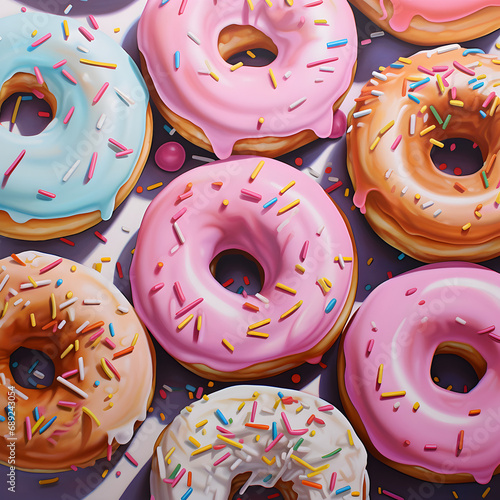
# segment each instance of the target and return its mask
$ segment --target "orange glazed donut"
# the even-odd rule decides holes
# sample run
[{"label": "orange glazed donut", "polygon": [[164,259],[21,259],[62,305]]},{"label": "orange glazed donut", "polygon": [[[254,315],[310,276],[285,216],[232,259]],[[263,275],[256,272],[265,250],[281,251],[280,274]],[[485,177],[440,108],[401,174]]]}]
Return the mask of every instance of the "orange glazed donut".
[{"label": "orange glazed donut", "polygon": [[69,260],[50,255],[29,251],[0,260],[0,406],[7,409],[7,417],[0,420],[0,462],[9,463],[9,439],[16,438],[15,468],[39,471],[53,471],[92,465],[98,459],[107,455],[109,460],[114,449],[130,440],[137,423],[145,419],[153,391],[155,356],[149,337],[126,298],[97,272]]},{"label": "orange glazed donut", "polygon": [[[483,261],[500,255],[500,218],[499,201],[500,165],[497,155],[500,148],[500,87],[500,60],[477,49],[464,49],[456,44],[416,53],[410,58],[401,58],[380,72],[373,71],[373,78],[364,86],[355,106],[348,118],[349,127],[347,137],[348,169],[356,191],[354,201],[378,235],[388,243],[416,259],[426,262],[449,260]],[[431,150],[444,147],[443,141],[451,138],[465,138],[477,143],[483,155],[483,168],[474,174],[457,177],[438,170],[431,159]]]}]

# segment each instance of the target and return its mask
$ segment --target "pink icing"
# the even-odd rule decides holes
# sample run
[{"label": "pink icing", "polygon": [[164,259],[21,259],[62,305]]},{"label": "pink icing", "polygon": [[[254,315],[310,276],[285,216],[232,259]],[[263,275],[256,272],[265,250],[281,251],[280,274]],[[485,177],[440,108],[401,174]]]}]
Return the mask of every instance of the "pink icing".
[{"label": "pink icing", "polygon": [[[426,0],[422,1],[408,0],[390,0],[393,6],[393,14],[389,22],[390,27],[397,32],[402,32],[407,30],[414,16],[418,15],[431,22],[448,22],[455,21],[479,11],[484,8],[491,7],[500,6],[500,0],[442,0],[438,1]],[[379,0],[384,16],[380,19],[384,20],[387,16],[384,4],[384,0]]]},{"label": "pink icing", "polygon": [[[234,144],[239,139],[272,136],[282,138],[311,128],[319,137],[329,137],[333,128],[332,106],[343,95],[350,85],[357,52],[357,37],[355,23],[351,9],[345,0],[327,0],[313,7],[304,7],[310,0],[295,0],[292,7],[284,1],[274,3],[270,8],[264,0],[253,0],[254,9],[250,10],[247,0],[220,0],[212,2],[187,1],[183,14],[179,15],[180,0],[171,0],[163,6],[156,0],[149,0],[139,23],[138,42],[158,94],[169,109],[200,127],[208,137],[217,156],[224,159],[230,155]],[[233,24],[254,26],[272,39],[279,51],[275,60],[266,67],[243,66],[233,72],[218,52],[218,36],[222,29]],[[327,49],[327,43],[347,38],[348,44]],[[339,60],[311,66],[310,63],[335,57]],[[180,67],[175,69],[174,55],[177,50],[180,54]],[[277,89],[272,84],[269,69],[273,70],[277,83]],[[209,76],[206,60],[219,81]],[[305,97],[306,101],[291,110],[291,105]],[[326,19],[328,25],[314,24],[315,20]],[[335,72],[321,71],[323,66],[333,67]],[[199,45],[189,37],[188,32],[200,41]],[[261,116],[266,120],[261,126],[258,121]]]},{"label": "pink icing", "polygon": [[[308,351],[318,344],[335,324],[347,300],[353,277],[353,262],[346,260],[344,269],[334,260],[334,256],[353,257],[354,248],[349,232],[339,211],[317,183],[300,171],[275,160],[242,155],[197,168],[176,178],[153,200],[142,221],[130,274],[135,308],[154,336],[171,355],[185,363],[203,363],[218,371],[231,372],[262,362]],[[228,249],[238,249],[248,252],[261,264],[265,274],[261,295],[268,300],[268,305],[251,294],[245,298],[222,287],[211,274],[209,266],[215,256]],[[270,334],[266,339],[247,335],[248,326],[270,318],[270,323],[255,330]],[[325,295],[316,280],[325,276],[334,286]],[[179,201],[178,196],[183,194],[188,183],[192,183],[192,196]],[[279,317],[302,300],[303,305],[283,320]],[[279,215],[277,211],[298,199],[301,204]],[[249,178],[261,160],[265,162],[254,181]],[[275,286],[278,282],[296,290],[296,294],[291,294]],[[186,242],[182,244],[172,224],[175,220]],[[192,313],[194,318],[180,331],[177,326]],[[261,200],[241,194],[245,189],[261,196]],[[324,312],[334,297],[338,301],[329,313]],[[304,261],[299,258],[307,240],[309,244]],[[257,313],[244,306],[245,301],[260,308]],[[202,330],[197,333],[197,317],[202,315]],[[278,192],[292,181],[296,183],[283,194]],[[263,204],[276,197],[278,201],[266,209]],[[227,339],[234,348],[233,353],[221,342]],[[306,269],[303,274],[294,269],[298,263]],[[165,285],[160,289],[152,290],[159,282]],[[185,300],[181,302],[179,287]],[[188,309],[182,314],[177,313],[182,309]],[[212,185],[222,181],[222,186]]]},{"label": "pink icing", "polygon": [[[442,474],[469,473],[481,484],[488,483],[500,461],[496,445],[500,437],[500,415],[496,396],[500,388],[499,360],[500,346],[489,333],[477,334],[498,322],[500,310],[500,275],[479,265],[460,263],[446,263],[425,266],[392,279],[379,286],[367,299],[356,314],[345,336],[344,350],[346,362],[345,381],[348,395],[359,415],[375,448],[384,456],[395,462],[423,467]],[[466,394],[449,391],[438,386],[431,380],[430,369],[433,356],[439,343],[452,341],[470,345],[479,352],[487,363],[487,371],[476,387]],[[405,397],[382,398],[381,393],[406,390]],[[463,450],[457,454],[457,442],[460,430],[464,431]],[[381,386],[376,385],[379,364],[384,364]],[[480,415],[469,416],[469,410],[480,409]],[[430,444],[438,446],[432,451],[423,449]],[[413,412],[413,404],[420,403],[418,410]],[[399,401],[400,407],[396,410],[393,405]],[[410,444],[404,445],[406,439]]]}]

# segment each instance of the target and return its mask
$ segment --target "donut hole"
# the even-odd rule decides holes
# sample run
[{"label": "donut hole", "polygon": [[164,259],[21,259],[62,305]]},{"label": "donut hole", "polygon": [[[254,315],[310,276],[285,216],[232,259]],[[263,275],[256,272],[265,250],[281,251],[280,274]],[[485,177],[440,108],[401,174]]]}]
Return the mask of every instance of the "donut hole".
[{"label": "donut hole", "polygon": [[[35,76],[27,73],[17,73],[4,83],[0,91],[0,121],[3,126],[9,129],[13,133],[23,136],[33,136],[38,135],[45,130],[51,122],[57,111],[57,104],[55,96],[49,91],[45,83],[41,85],[38,83]],[[39,96],[43,93],[43,98],[38,97],[33,93],[33,89]]]},{"label": "donut hole", "polygon": [[483,156],[481,149],[477,143],[472,140],[462,137],[445,139],[441,141],[445,146],[442,148],[433,146],[430,153],[432,161],[437,169],[450,175],[462,176],[471,175],[481,170],[483,167],[485,156]]},{"label": "donut hole", "polygon": [[43,352],[35,349],[20,347],[11,354],[9,362],[10,369],[15,382],[19,386],[29,389],[43,389],[50,386],[53,382],[55,374],[55,368],[54,364],[49,356]]},{"label": "donut hole", "polygon": [[260,67],[268,65],[274,61],[278,54],[278,48],[270,38],[261,31],[254,27],[249,25],[233,25],[226,26],[220,33],[218,39],[218,49],[221,56],[231,66],[241,62],[246,66]]},{"label": "donut hole", "polygon": [[254,295],[262,290],[265,278],[263,269],[259,262],[250,254],[244,251],[236,249],[231,249],[222,252],[215,256],[210,265],[210,270],[212,275],[223,287],[232,292],[241,294],[244,290],[248,295]]},{"label": "donut hole", "polygon": [[298,500],[298,495],[293,490],[293,481],[284,482],[280,478],[274,487],[250,486],[241,494],[240,491],[252,474],[247,472],[235,476],[232,481],[230,494],[228,498],[230,500],[252,500],[274,498],[277,500]]},{"label": "donut hole", "polygon": [[486,373],[487,366],[486,362],[479,352],[470,345],[457,342],[444,342],[437,347],[432,360],[430,373],[432,379],[435,384],[444,389],[460,393],[466,393],[472,391]]}]

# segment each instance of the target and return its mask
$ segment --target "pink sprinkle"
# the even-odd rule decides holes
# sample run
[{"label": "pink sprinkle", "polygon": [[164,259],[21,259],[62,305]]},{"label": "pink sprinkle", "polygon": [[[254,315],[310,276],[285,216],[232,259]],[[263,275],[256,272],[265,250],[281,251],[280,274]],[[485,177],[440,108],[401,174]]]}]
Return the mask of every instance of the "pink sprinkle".
[{"label": "pink sprinkle", "polygon": [[222,433],[226,435],[226,437],[235,437],[235,434],[228,430],[220,426],[216,426],[216,429]]},{"label": "pink sprinkle", "polygon": [[451,95],[452,99],[456,99],[457,94],[457,90],[456,87],[453,87],[451,90]]},{"label": "pink sprinkle", "polygon": [[95,231],[94,233],[96,237],[97,237],[103,241],[105,243],[107,243],[107,238],[100,233],[101,232]]},{"label": "pink sprinkle", "polygon": [[405,500],[404,498],[400,496],[390,492],[386,490],[382,490],[382,493],[390,498],[391,498],[395,500]]},{"label": "pink sprinkle", "polygon": [[246,189],[241,189],[241,193],[244,195],[254,199],[257,201],[259,201],[262,199],[262,195]]},{"label": "pink sprinkle", "polygon": [[66,70],[62,70],[62,74],[70,81],[74,84],[76,85],[77,83],[76,79],[68,72]]},{"label": "pink sprinkle", "polygon": [[432,71],[437,72],[444,72],[448,70],[448,66],[433,66],[432,69]]},{"label": "pink sprinkle", "polygon": [[454,60],[453,64],[455,68],[465,73],[466,74],[473,76],[475,75],[475,72],[472,70],[464,66],[458,62]]},{"label": "pink sprinkle", "polygon": [[[109,461],[111,460],[112,452],[112,445],[110,444],[108,444],[107,449],[107,460]],[[117,473],[118,475],[118,472]]]},{"label": "pink sprinkle", "polygon": [[323,3],[323,0],[319,0],[315,1],[305,5],[305,7],[312,7],[320,5]]},{"label": "pink sprinkle", "polygon": [[265,448],[265,449],[266,454],[268,452],[279,442],[284,435],[284,434],[280,432],[274,440]]},{"label": "pink sprinkle", "polygon": [[200,386],[197,390],[196,394],[196,398],[199,399],[202,397],[203,393],[203,387]]},{"label": "pink sprinkle", "polygon": [[302,261],[304,261],[307,255],[308,250],[309,246],[309,242],[310,241],[306,240],[303,245],[300,255],[301,262]]},{"label": "pink sprinkle", "polygon": [[248,294],[247,294],[246,290],[243,289],[242,292],[242,296],[245,298],[247,298]]},{"label": "pink sprinkle", "polygon": [[305,24],[305,16],[301,16],[298,24],[297,27],[300,28]]},{"label": "pink sprinkle", "polygon": [[374,343],[374,339],[370,339],[367,346],[367,354],[369,355],[371,353]]},{"label": "pink sprinkle", "polygon": [[193,196],[193,190],[192,192],[191,190],[187,192],[182,194],[177,197],[177,201],[183,201]]},{"label": "pink sprinkle", "polygon": [[177,221],[187,210],[186,206],[173,215],[172,218],[173,221]]},{"label": "pink sprinkle", "polygon": [[484,334],[489,333],[495,330],[495,326],[493,325],[476,332],[478,333],[476,334]]},{"label": "pink sprinkle", "polygon": [[255,420],[256,413],[257,407],[257,401],[254,401],[253,403],[251,415],[250,422],[254,422]]},{"label": "pink sprinkle", "polygon": [[32,438],[32,434],[30,417],[28,416],[26,416],[25,423],[26,421],[26,427],[27,439],[29,442]]},{"label": "pink sprinkle", "polygon": [[216,466],[223,462],[224,461],[231,456],[231,453],[229,452],[228,451],[225,455],[216,461],[215,461],[213,465]]},{"label": "pink sprinkle", "polygon": [[326,405],[324,406],[318,407],[318,411],[330,411],[334,410],[334,406],[332,405]]},{"label": "pink sprinkle", "polygon": [[41,195],[48,197],[52,199],[56,198],[56,195],[53,193],[40,189],[39,188],[38,193]]},{"label": "pink sprinkle", "polygon": [[493,99],[496,95],[496,93],[495,92],[491,92],[483,103],[482,106],[484,108],[488,107],[488,106]]},{"label": "pink sprinkle", "polygon": [[393,151],[397,148],[400,143],[402,139],[402,135],[398,135],[398,136],[394,142],[391,147],[392,152]]},{"label": "pink sprinkle", "polygon": [[97,152],[94,152],[92,156],[89,168],[88,177],[89,180],[91,180],[94,174],[97,160],[97,156],[98,156]]},{"label": "pink sprinkle", "polygon": [[57,443],[53,438],[49,437],[50,438],[46,438],[48,439],[46,440],[54,446],[58,445],[57,444]]},{"label": "pink sprinkle", "polygon": [[41,269],[40,268],[39,274],[43,274],[51,270],[57,266],[62,263],[63,259],[61,258],[60,258],[46,266]]},{"label": "pink sprinkle", "polygon": [[116,473],[116,477],[120,477],[121,473],[121,471],[117,471]]},{"label": "pink sprinkle", "polygon": [[174,290],[176,294],[181,305],[185,302],[186,299],[181,286],[180,282],[176,281],[174,284]]},{"label": "pink sprinkle", "polygon": [[417,288],[412,288],[408,290],[407,290],[405,294],[407,296],[409,296],[413,294],[417,291]]},{"label": "pink sprinkle", "polygon": [[116,347],[116,346],[107,336],[106,339],[104,341],[105,344],[112,349],[115,349]]},{"label": "pink sprinkle", "polygon": [[312,62],[307,64],[306,67],[310,68],[315,66],[325,64],[331,62],[337,61],[338,59],[338,57],[333,57],[331,58],[325,59],[317,61]]},{"label": "pink sprinkle", "polygon": [[301,429],[293,430],[291,427],[285,412],[281,412],[281,415],[286,428],[288,433],[292,435],[300,435],[304,434],[308,432],[308,429]]},{"label": "pink sprinkle", "polygon": [[[125,151],[127,148],[123,145],[114,139],[113,138],[109,138],[109,142],[111,143],[123,151]],[[108,83],[107,85],[109,85]]]},{"label": "pink sprinkle", "polygon": [[155,292],[160,290],[164,287],[164,283],[162,282],[155,284],[151,289],[152,292]]},{"label": "pink sprinkle", "polygon": [[199,298],[194,301],[183,308],[177,312],[175,316],[176,318],[183,315],[199,304],[204,300],[203,298]]},{"label": "pink sprinkle", "polygon": [[57,404],[60,406],[73,407],[77,406],[77,404],[76,402],[72,402],[63,400],[59,400]]},{"label": "pink sprinkle", "polygon": [[437,449],[437,445],[435,444],[427,444],[424,446],[424,450],[427,451],[435,451]]},{"label": "pink sprinkle", "polygon": [[42,99],[44,98],[44,94],[38,90],[36,89],[32,89],[31,91],[38,99]]},{"label": "pink sprinkle", "polygon": [[222,444],[218,444],[220,445],[213,445],[213,449],[215,450],[219,450],[222,449],[226,447],[226,445]]},{"label": "pink sprinkle", "polygon": [[79,26],[79,30],[84,37],[90,42],[94,40],[94,37],[88,30],[81,26],[80,28]]},{"label": "pink sprinkle", "polygon": [[89,19],[91,24],[92,24],[93,28],[97,30],[98,28],[99,30],[99,26],[94,16],[93,15],[89,15]]},{"label": "pink sprinkle", "polygon": [[172,483],[172,487],[175,487],[180,480],[183,476],[185,474],[186,470],[184,467],[175,478]]},{"label": "pink sprinkle", "polygon": [[187,0],[182,0],[182,3],[179,10],[179,15],[182,15],[184,12],[187,2]]},{"label": "pink sprinkle", "polygon": [[78,470],[77,467],[78,466],[72,465],[69,467],[74,471],[76,472]]},{"label": "pink sprinkle", "polygon": [[65,372],[60,376],[65,379],[77,374],[78,372],[78,370],[76,369]]},{"label": "pink sprinkle", "polygon": [[453,142],[450,146],[450,151],[454,151],[456,148],[456,144],[454,143]]},{"label": "pink sprinkle", "polygon": [[105,362],[108,367],[113,373],[117,378],[120,382],[121,378],[121,377],[119,373],[112,363],[107,358],[103,358],[105,359]]},{"label": "pink sprinkle", "polygon": [[68,112],[66,116],[63,121],[64,124],[67,124],[70,120],[74,112],[75,108],[73,105]]},{"label": "pink sprinkle", "polygon": [[95,340],[99,337],[104,333],[104,328],[101,328],[93,334],[92,335],[89,339],[89,341],[93,342]]},{"label": "pink sprinkle", "polygon": [[46,41],[52,36],[51,33],[48,33],[36,41],[31,44],[31,47],[36,47],[40,45]]},{"label": "pink sprinkle", "polygon": [[[97,93],[93,100],[92,105],[95,105],[101,98],[109,86],[109,83],[107,82],[105,83],[104,83],[100,90]],[[125,149],[127,148],[123,148],[121,149]]]},{"label": "pink sprinkle", "polygon": [[41,73],[39,68],[36,66],[35,65],[34,70],[35,74],[38,84],[42,85],[44,84],[44,80]]},{"label": "pink sprinkle", "polygon": [[489,333],[489,337],[493,340],[497,342],[500,342],[500,335],[495,334],[493,333]]},{"label": "pink sprinkle", "polygon": [[4,174],[5,177],[7,177],[11,175],[14,170],[18,165],[23,158],[26,152],[27,151],[23,149],[21,152]]},{"label": "pink sprinkle", "polygon": [[125,456],[133,465],[137,467],[138,466],[138,462],[127,452],[125,452]]},{"label": "pink sprinkle", "polygon": [[62,60],[53,65],[53,68],[56,69],[66,64],[67,62],[67,60],[65,59]]},{"label": "pink sprinkle", "polygon": [[122,157],[127,156],[132,153],[133,153],[133,149],[126,149],[126,150],[116,153],[116,158],[118,158]]},{"label": "pink sprinkle", "polygon": [[420,71],[429,75],[434,76],[434,72],[420,65],[416,68]]},{"label": "pink sprinkle", "polygon": [[361,41],[361,44],[362,46],[370,44],[373,41],[370,39],[365,39]]},{"label": "pink sprinkle", "polygon": [[336,482],[337,473],[335,472],[333,472],[331,477],[330,484],[330,491],[334,491],[335,486]]}]

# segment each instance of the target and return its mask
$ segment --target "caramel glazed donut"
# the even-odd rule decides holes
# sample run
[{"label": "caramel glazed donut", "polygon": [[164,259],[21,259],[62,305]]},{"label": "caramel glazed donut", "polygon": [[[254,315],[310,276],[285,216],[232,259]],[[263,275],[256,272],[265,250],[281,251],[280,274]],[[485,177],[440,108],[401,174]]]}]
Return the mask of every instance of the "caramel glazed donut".
[{"label": "caramel glazed donut", "polygon": [[[348,168],[355,190],[354,201],[377,234],[388,243],[414,258],[426,262],[450,260],[482,261],[500,255],[500,218],[499,201],[500,164],[497,156],[500,146],[500,118],[499,107],[500,59],[485,54],[479,49],[463,49],[458,45],[450,45],[415,54],[409,58],[401,57],[381,72],[374,71],[372,79],[363,87],[362,92],[348,118],[349,126],[347,136]],[[431,158],[432,148],[444,148],[443,140],[463,137],[477,143],[483,155],[484,165],[478,172],[458,177],[438,170]]]},{"label": "caramel glazed donut", "polygon": [[163,432],[156,443],[150,480],[152,494],[156,500],[231,500],[236,493],[243,494],[249,486],[257,485],[266,488],[277,487],[285,500],[298,500],[341,499],[356,497],[369,500],[369,478],[366,470],[367,453],[348,421],[334,406],[321,399],[299,391],[263,386],[233,386],[205,396],[184,409]]},{"label": "caramel glazed donut", "polygon": [[[337,366],[341,400],[347,415],[366,446],[375,457],[396,469],[424,481],[452,483],[474,481],[485,485],[500,468],[498,410],[500,336],[497,329],[500,310],[500,274],[475,264],[454,262],[428,265],[401,275],[382,284],[371,293],[358,310],[343,333]],[[439,386],[431,377],[433,358],[439,354],[452,354],[467,360],[476,372],[479,381],[476,386],[458,390]]]},{"label": "caramel glazed donut", "polygon": [[0,462],[9,463],[9,443],[16,439],[15,468],[33,471],[56,471],[93,465],[96,459],[106,456],[109,460],[114,450],[131,439],[136,425],[145,419],[153,394],[155,355],[149,336],[127,300],[114,285],[103,278],[98,272],[66,259],[31,251],[0,260],[0,407],[6,408],[7,418],[0,416]]}]

